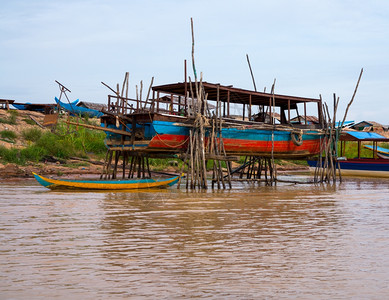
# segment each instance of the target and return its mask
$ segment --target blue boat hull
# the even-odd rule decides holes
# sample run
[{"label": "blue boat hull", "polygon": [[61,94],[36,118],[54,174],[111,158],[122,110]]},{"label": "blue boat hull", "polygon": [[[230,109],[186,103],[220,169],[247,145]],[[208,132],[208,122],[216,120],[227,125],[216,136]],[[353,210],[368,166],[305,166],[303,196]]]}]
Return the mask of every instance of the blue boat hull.
[{"label": "blue boat hull", "polygon": [[78,106],[75,104],[79,101],[77,100],[69,104],[61,102],[56,96],[55,100],[58,105],[62,108],[70,113],[75,115],[79,115],[85,117],[85,116],[98,118],[102,116],[104,114],[103,113],[97,110],[87,108]]},{"label": "blue boat hull", "polygon": [[[273,151],[275,157],[289,157],[304,158],[318,154],[320,151],[320,141],[323,136],[318,130],[304,130],[302,136],[302,144],[298,145],[293,141],[291,131],[283,130],[274,130],[253,128],[250,125],[242,126],[236,127],[226,127],[222,129],[222,134],[224,146],[227,153],[241,155],[256,155],[264,157],[270,156]],[[164,121],[152,120],[154,121],[137,124],[136,129],[143,132],[143,140],[134,144],[130,143],[130,137],[126,143],[122,144],[121,135],[113,133],[106,132],[107,136],[106,140],[108,147],[115,148],[130,148],[136,150],[147,150],[154,151],[158,150],[166,152],[178,152],[186,150],[189,142],[189,133],[190,127],[178,122]],[[111,124],[109,128],[124,130],[129,132],[133,129],[130,123],[125,126],[116,127]],[[205,132],[205,143],[211,132]],[[219,142],[219,135],[217,139]]]},{"label": "blue boat hull", "polygon": [[[376,159],[363,158],[359,159],[354,159],[340,160],[339,163],[341,170],[342,175],[358,176],[375,177],[385,177],[383,178],[389,177],[389,160],[385,159]],[[317,161],[307,160],[309,167],[315,168],[317,164]]]}]

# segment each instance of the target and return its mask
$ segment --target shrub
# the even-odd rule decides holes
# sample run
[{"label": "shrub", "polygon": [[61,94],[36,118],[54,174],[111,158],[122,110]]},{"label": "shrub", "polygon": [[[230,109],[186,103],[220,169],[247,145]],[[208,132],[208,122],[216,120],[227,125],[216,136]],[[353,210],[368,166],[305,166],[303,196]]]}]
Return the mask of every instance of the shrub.
[{"label": "shrub", "polygon": [[33,120],[28,118],[25,118],[21,120],[30,125],[36,125],[36,124]]},{"label": "shrub", "polygon": [[[57,127],[56,134],[48,131],[41,131],[39,128],[27,129],[22,132],[22,137],[26,140],[31,142],[29,146],[21,150],[15,149],[8,149],[1,146],[0,153],[0,157],[4,162],[8,162],[20,164],[24,164],[28,161],[40,161],[46,156],[53,156],[59,158],[66,159],[72,156],[85,156],[90,153],[101,155],[106,153],[106,148],[104,143],[105,133],[101,131],[88,130],[80,126],[76,131],[76,126],[68,126],[61,122]],[[18,136],[13,132],[7,130],[0,133],[1,138],[14,139]]]},{"label": "shrub", "polygon": [[34,142],[38,141],[41,137],[42,135],[42,131],[36,128],[30,128],[32,129],[27,129],[22,132],[22,135],[24,139],[29,141]]},{"label": "shrub", "polygon": [[4,130],[0,132],[1,139],[2,138],[12,140],[12,141],[16,139],[17,138],[17,134],[15,132],[8,130]]},{"label": "shrub", "polygon": [[19,150],[15,148],[7,149],[6,147],[2,146],[0,146],[0,157],[4,162],[9,163],[24,164],[25,162],[25,161],[21,156]]},{"label": "shrub", "polygon": [[47,155],[47,150],[34,145],[20,150],[20,155],[24,161],[32,161],[37,162],[42,160],[45,155]]},{"label": "shrub", "polygon": [[15,114],[11,114],[6,118],[0,118],[0,123],[8,124],[13,125],[17,124],[16,123],[16,116]]},{"label": "shrub", "polygon": [[62,139],[59,137],[50,132],[45,132],[36,143],[35,146],[39,147],[43,149],[47,152],[48,155],[50,155],[65,159],[74,154],[74,147],[72,143],[65,139]]}]

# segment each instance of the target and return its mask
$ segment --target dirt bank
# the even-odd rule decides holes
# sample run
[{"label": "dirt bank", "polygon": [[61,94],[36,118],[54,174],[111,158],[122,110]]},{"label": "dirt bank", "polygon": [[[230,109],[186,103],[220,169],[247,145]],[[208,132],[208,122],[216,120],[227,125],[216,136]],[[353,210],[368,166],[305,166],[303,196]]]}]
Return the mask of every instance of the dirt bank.
[{"label": "dirt bank", "polygon": [[[37,163],[33,162],[29,162],[24,165],[19,165],[12,163],[0,163],[0,178],[31,178],[33,172],[43,175],[63,176],[68,175],[76,178],[78,175],[93,174],[97,177],[102,171],[102,165],[103,161],[99,161],[95,158],[90,160],[76,159],[72,159],[62,160],[51,157],[42,162]],[[7,134],[0,135],[0,146],[4,147],[8,149],[15,148],[21,149],[28,146],[32,143],[25,139],[23,133],[27,130],[33,128],[43,131],[49,131],[51,128],[42,128],[41,124],[43,124],[44,118],[44,114],[37,112],[15,110],[9,111],[0,109],[0,132],[7,133],[12,132],[15,138],[9,138]],[[279,161],[277,168],[278,171],[299,170],[306,170],[308,167],[287,161]],[[179,166],[170,166],[161,171],[169,173],[180,173]],[[241,164],[233,162],[232,165],[233,170]]]},{"label": "dirt bank", "polygon": [[29,178],[33,177],[32,172],[34,172],[43,175],[53,175],[57,176],[70,175],[97,174],[96,175],[100,174],[102,170],[102,166],[91,165],[87,166],[69,167],[56,164],[45,164],[33,164],[21,166],[14,164],[5,164],[7,165],[0,164],[0,178],[13,178],[17,177],[22,178]]}]

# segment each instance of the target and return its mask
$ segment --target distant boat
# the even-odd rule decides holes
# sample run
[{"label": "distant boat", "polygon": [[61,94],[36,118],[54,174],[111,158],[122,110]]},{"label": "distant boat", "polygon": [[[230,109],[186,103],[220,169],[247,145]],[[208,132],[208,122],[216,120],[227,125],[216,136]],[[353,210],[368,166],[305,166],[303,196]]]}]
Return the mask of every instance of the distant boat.
[{"label": "distant boat", "polygon": [[[372,132],[347,131],[342,133],[340,138],[341,146],[341,157],[338,158],[338,162],[341,170],[342,175],[374,177],[380,177],[389,178],[389,155],[389,150],[381,147],[377,146],[377,142],[389,142],[389,139],[379,134]],[[358,142],[358,157],[354,158],[350,158],[342,157],[344,145],[345,142]],[[373,142],[373,145],[363,145],[366,149],[373,150],[371,158],[361,157],[361,142]],[[318,162],[315,160],[307,160],[309,167],[314,168],[316,167]],[[388,154],[386,158],[381,158],[378,151],[382,151],[382,155],[386,153]]]},{"label": "distant boat", "polygon": [[21,110],[34,111],[45,113],[51,113],[53,109],[54,109],[56,105],[54,104],[35,104],[27,102],[28,103],[12,103],[12,107],[13,105],[17,110]]},{"label": "distant boat", "polygon": [[377,146],[375,149],[372,145],[364,145],[363,147],[370,150],[375,151],[376,151],[378,157],[385,159],[389,159],[389,149]]},{"label": "distant boat", "polygon": [[35,179],[42,185],[47,188],[52,189],[62,189],[66,188],[71,189],[103,190],[118,190],[137,189],[154,188],[159,187],[164,187],[171,186],[178,182],[180,176],[177,176],[170,178],[158,180],[152,179],[143,179],[121,180],[65,180],[52,179],[44,177],[33,172]]},{"label": "distant boat", "polygon": [[55,100],[58,105],[63,109],[72,114],[76,115],[80,115],[84,117],[86,116],[91,117],[100,117],[104,114],[103,113],[97,110],[89,108],[78,106],[76,105],[79,100],[76,100],[77,102],[67,103],[62,102],[56,97],[55,96]]},{"label": "distant boat", "polygon": [[27,103],[23,104],[12,104],[12,107],[13,105],[16,109],[21,110],[26,110],[26,105],[30,104],[31,103]]}]

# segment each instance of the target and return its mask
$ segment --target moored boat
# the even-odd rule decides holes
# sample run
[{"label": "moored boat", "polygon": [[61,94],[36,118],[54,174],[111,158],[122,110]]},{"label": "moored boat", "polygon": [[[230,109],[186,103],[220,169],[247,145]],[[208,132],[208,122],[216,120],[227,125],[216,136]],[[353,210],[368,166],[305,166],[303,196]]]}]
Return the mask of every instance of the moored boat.
[{"label": "moored boat", "polygon": [[[212,115],[220,115],[221,129],[217,134],[217,143],[223,142],[226,153],[230,155],[251,155],[263,157],[288,158],[304,158],[312,156],[320,152],[320,141],[324,136],[322,121],[321,99],[306,98],[258,92],[203,82],[204,91],[207,95],[206,109],[200,114],[209,116],[208,121],[212,120]],[[113,96],[109,96],[107,113],[101,117],[102,127],[107,129],[106,145],[112,150],[119,150],[140,151],[151,154],[183,153],[188,149],[190,131],[198,120],[200,112],[196,98],[187,97],[189,89],[195,89],[189,82],[179,83],[153,87],[153,99],[143,101]],[[307,122],[307,106],[312,106],[317,112],[317,122]],[[209,123],[204,125],[205,135],[204,143],[208,143],[207,137],[211,136],[213,127]],[[304,113],[300,117],[299,110]],[[116,116],[120,116],[120,124]]]},{"label": "moored boat", "polygon": [[[337,161],[339,164],[341,171],[341,175],[350,176],[375,177],[389,178],[389,160],[385,159],[361,158],[350,159],[346,159],[342,158]],[[307,160],[308,164],[310,168],[314,168],[318,165],[316,160]]]},{"label": "moored boat", "polygon": [[377,146],[375,149],[374,146],[370,145],[364,145],[363,147],[372,151],[376,151],[378,157],[385,159],[389,159],[389,149],[382,147]]},{"label": "moored boat", "polygon": [[171,177],[171,178],[157,180],[149,178],[143,179],[119,180],[82,180],[52,179],[44,177],[35,173],[33,173],[36,180],[42,185],[47,188],[52,189],[62,189],[66,188],[71,189],[103,190],[119,190],[138,189],[155,188],[159,188],[171,186],[178,182],[180,176]]},{"label": "moored boat", "polygon": [[15,102],[11,104],[18,110],[22,110],[33,111],[41,112],[47,114],[52,113],[54,109],[57,106],[54,104],[42,104],[24,103],[17,103]]},{"label": "moored boat", "polygon": [[[341,134],[339,141],[340,141],[340,157],[336,160],[341,170],[341,175],[352,176],[378,177],[389,178],[389,159],[383,158],[378,155],[378,149],[386,149],[378,146],[379,141],[388,143],[389,139],[379,134],[371,132],[346,131]],[[358,145],[357,151],[358,151],[357,157],[349,158],[345,157],[345,146],[346,142],[356,142]],[[371,157],[361,157],[361,145],[365,148],[372,150]],[[317,160],[307,160],[308,163],[311,168],[315,168],[318,164]],[[361,143],[371,143],[374,145],[367,145]]]}]

